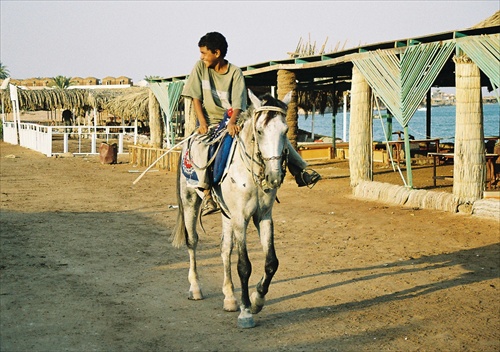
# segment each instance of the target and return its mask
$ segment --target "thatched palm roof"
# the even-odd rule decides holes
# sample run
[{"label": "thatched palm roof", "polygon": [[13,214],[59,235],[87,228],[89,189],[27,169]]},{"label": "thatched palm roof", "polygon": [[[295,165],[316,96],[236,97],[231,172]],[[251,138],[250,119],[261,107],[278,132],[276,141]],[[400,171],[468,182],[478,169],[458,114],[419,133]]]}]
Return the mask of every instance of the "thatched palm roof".
[{"label": "thatched palm roof", "polygon": [[499,26],[500,24],[500,11],[497,11],[496,13],[484,20],[472,27],[473,28],[483,28],[495,26]]},{"label": "thatched palm roof", "polygon": [[[100,90],[90,89],[50,89],[30,90],[18,89],[19,106],[21,110],[32,111],[42,110],[49,111],[57,109],[67,109],[79,111],[87,111],[93,109],[100,111],[106,110],[112,114],[125,118],[135,118],[144,119],[148,118],[148,107],[149,99],[148,88],[140,88],[135,87],[124,89],[104,89]],[[4,105],[4,109],[6,113],[12,112],[12,106],[9,89],[0,91],[0,96]]]},{"label": "thatched palm roof", "polygon": [[133,119],[137,118],[142,120],[148,118],[149,112],[149,88],[139,87],[141,88],[133,88],[125,89],[123,93],[109,100],[105,106],[106,110],[111,113],[126,119]]},{"label": "thatched palm roof", "polygon": [[[297,87],[297,103],[298,107],[303,109],[306,113],[313,110],[313,108],[321,114],[324,114],[326,108],[330,108],[336,113],[339,101],[339,99],[342,99],[343,93],[341,87],[334,87],[328,79],[317,78],[313,84]],[[303,43],[301,37],[297,48],[293,53],[289,53],[291,57],[296,58],[304,57],[314,55],[323,54],[327,39],[317,54],[316,51],[316,42],[313,46],[310,41],[307,43]]]},{"label": "thatched palm roof", "polygon": [[[42,110],[66,109],[81,108],[86,105],[86,92],[83,90],[49,89],[31,90],[26,90],[18,89],[18,96],[20,109],[29,111]],[[2,99],[6,113],[12,111],[12,104],[10,98],[10,91],[8,90],[0,91],[0,95]]]}]

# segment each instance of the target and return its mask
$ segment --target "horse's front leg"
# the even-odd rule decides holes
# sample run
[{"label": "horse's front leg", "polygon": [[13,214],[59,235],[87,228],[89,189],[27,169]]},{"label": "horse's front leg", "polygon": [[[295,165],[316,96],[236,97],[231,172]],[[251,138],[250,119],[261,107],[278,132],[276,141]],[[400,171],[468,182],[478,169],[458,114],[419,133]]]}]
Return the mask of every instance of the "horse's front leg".
[{"label": "horse's front leg", "polygon": [[261,242],[265,256],[265,266],[264,275],[259,282],[251,297],[251,312],[255,314],[260,312],[265,304],[265,296],[268,292],[271,281],[278,268],[279,264],[276,254],[274,244],[274,228],[271,214],[270,216],[260,220],[254,218],[255,224],[258,229]]},{"label": "horse's front leg", "polygon": [[238,222],[233,219],[232,224],[234,237],[238,247],[238,260],[237,267],[241,285],[241,297],[240,314],[238,318],[238,327],[243,328],[251,328],[255,326],[255,323],[251,311],[251,304],[249,296],[249,279],[252,271],[252,267],[248,255],[246,241],[246,229],[248,222],[244,221]]},{"label": "horse's front leg", "polygon": [[224,300],[223,310],[233,312],[238,310],[238,304],[236,299],[234,295],[234,287],[232,278],[231,267],[231,257],[233,246],[233,234],[231,224],[231,220],[222,215],[222,230],[221,253],[222,260],[224,268],[224,278],[222,290],[225,297]]}]

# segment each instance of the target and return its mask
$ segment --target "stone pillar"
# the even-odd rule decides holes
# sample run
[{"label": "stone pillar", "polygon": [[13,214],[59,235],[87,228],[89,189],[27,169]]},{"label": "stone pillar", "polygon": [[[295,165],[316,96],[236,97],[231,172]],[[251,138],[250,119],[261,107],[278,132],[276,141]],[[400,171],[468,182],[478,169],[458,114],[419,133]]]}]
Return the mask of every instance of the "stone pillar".
[{"label": "stone pillar", "polygon": [[371,169],[372,161],[372,144],[371,146],[372,124],[371,89],[359,70],[354,65],[352,73],[350,121],[349,132],[349,153],[350,181],[351,187],[355,187],[362,181],[372,181]]}]

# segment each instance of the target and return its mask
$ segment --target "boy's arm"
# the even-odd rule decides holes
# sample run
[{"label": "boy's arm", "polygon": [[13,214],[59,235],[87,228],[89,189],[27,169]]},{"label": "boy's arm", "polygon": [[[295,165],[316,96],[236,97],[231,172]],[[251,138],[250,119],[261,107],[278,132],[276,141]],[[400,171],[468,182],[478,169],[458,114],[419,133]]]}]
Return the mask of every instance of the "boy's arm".
[{"label": "boy's arm", "polygon": [[201,101],[199,99],[193,98],[193,104],[194,108],[199,124],[199,126],[197,132],[200,134],[206,134],[208,131],[208,124],[204,115]]},{"label": "boy's arm", "polygon": [[241,129],[239,125],[237,125],[237,121],[240,114],[242,110],[240,109],[234,109],[231,117],[227,125],[227,130],[229,134],[233,137],[238,134]]}]

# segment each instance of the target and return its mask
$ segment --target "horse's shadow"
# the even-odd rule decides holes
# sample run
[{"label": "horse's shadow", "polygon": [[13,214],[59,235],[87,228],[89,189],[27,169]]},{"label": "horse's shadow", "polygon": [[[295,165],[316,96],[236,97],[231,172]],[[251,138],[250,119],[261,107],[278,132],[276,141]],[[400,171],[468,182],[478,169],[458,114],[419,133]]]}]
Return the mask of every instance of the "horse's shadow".
[{"label": "horse's shadow", "polygon": [[[500,252],[500,242],[482,247],[435,255],[423,256],[419,258],[366,267],[342,269],[303,276],[285,280],[275,280],[274,285],[282,282],[298,280],[326,275],[336,275],[344,273],[361,274],[356,277],[326,285],[312,288],[304,291],[268,300],[269,305],[290,300],[312,294],[333,289],[351,284],[370,281],[385,277],[406,274],[417,274],[445,268],[462,269],[461,273],[456,276],[438,281],[419,285],[363,300],[330,305],[325,300],[325,305],[315,308],[305,308],[297,310],[292,309],[286,313],[281,312],[274,314],[282,317],[287,314],[292,315],[298,319],[313,319],[320,316],[324,317],[325,309],[335,312],[358,310],[386,303],[414,298],[435,292],[459,286],[468,285],[500,277],[500,267],[498,259]],[[273,314],[268,314],[267,319],[273,319]],[[361,275],[367,271],[371,274]]]}]

